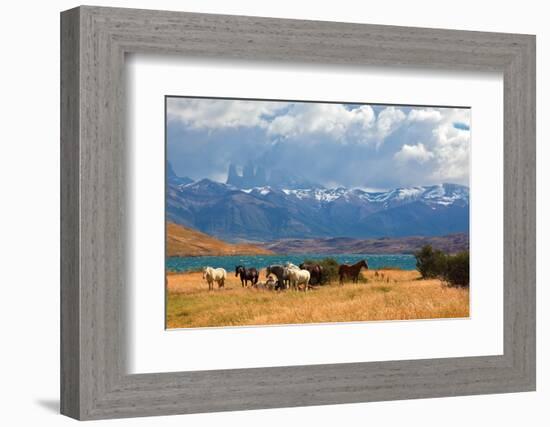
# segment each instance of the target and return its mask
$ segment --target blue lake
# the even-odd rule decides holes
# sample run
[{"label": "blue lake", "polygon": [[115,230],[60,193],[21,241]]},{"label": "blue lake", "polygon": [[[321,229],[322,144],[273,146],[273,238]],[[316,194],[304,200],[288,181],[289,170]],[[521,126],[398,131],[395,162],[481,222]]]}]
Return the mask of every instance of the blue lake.
[{"label": "blue lake", "polygon": [[405,270],[416,270],[416,261],[414,256],[409,254],[399,254],[385,255],[375,254],[371,255],[367,254],[291,254],[287,255],[219,256],[179,257],[170,257],[166,258],[166,267],[167,271],[182,272],[201,269],[206,266],[226,269],[228,271],[234,271],[236,265],[243,265],[247,267],[263,268],[269,265],[290,262],[298,265],[306,259],[320,259],[328,257],[336,259],[339,264],[345,263],[352,264],[362,259],[366,259],[370,269],[378,269],[382,267],[396,267]]}]

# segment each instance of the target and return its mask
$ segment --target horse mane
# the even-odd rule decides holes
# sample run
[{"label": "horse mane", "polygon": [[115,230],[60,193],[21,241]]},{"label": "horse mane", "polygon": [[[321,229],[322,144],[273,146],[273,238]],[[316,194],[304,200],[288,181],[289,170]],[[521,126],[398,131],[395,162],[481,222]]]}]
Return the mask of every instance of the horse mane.
[{"label": "horse mane", "polygon": [[343,264],[340,266],[353,267],[358,267],[358,266],[363,264],[368,265],[367,261],[364,259],[362,259],[355,263],[350,265],[351,264]]}]

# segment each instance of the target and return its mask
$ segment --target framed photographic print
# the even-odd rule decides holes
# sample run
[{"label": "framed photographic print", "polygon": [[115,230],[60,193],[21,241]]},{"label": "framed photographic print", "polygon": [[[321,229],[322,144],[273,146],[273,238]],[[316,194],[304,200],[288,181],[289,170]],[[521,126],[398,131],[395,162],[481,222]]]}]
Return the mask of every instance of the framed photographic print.
[{"label": "framed photographic print", "polygon": [[[166,96],[166,278],[167,286],[166,327],[173,328],[286,324],[469,317],[469,188],[470,108],[238,99],[195,98]],[[303,291],[303,296],[286,290]]]},{"label": "framed photographic print", "polygon": [[81,7],[61,13],[62,66],[61,81],[62,231],[61,412],[78,420],[297,406],[535,390],[535,36],[109,8]]}]

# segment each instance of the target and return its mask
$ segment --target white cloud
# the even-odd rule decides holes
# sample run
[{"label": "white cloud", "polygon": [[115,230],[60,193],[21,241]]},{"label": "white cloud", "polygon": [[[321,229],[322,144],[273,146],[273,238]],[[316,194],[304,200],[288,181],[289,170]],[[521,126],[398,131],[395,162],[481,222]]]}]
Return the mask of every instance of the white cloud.
[{"label": "white cloud", "polygon": [[[471,136],[470,130],[471,110],[466,108],[418,108],[410,110],[407,116],[407,134],[411,131],[420,142],[416,144],[404,144],[392,157],[404,167],[401,169],[412,176],[424,177],[418,182],[439,183],[444,182],[469,184]],[[408,169],[405,164],[413,165],[413,163],[422,164],[422,168]]]},{"label": "white cloud", "polygon": [[440,111],[430,108],[423,109],[413,109],[408,113],[407,119],[411,122],[438,122],[442,120],[443,116]]},{"label": "white cloud", "polygon": [[[259,158],[274,147],[278,150],[276,158],[286,162],[293,156],[307,153],[307,157],[313,164],[309,167],[325,179],[334,174],[334,182],[357,185],[390,186],[385,182],[413,182],[417,184],[444,182],[468,183],[469,174],[471,110],[467,109],[386,106],[354,105],[319,103],[299,103],[183,98],[168,98],[167,117],[169,122],[180,123],[186,128],[201,131],[194,138],[203,142],[196,147],[210,144],[220,150],[228,140],[222,130],[226,129],[247,128],[254,129],[253,137],[241,141],[237,133],[231,132],[232,151],[238,152],[244,146],[248,147],[246,158]],[[355,173],[335,166],[341,164],[340,156],[349,156],[348,163],[355,162],[370,166],[370,172]],[[316,147],[322,154],[317,160]],[[177,145],[189,147],[196,146],[182,143]]]},{"label": "white cloud", "polygon": [[448,181],[462,181],[468,178],[469,172],[470,134],[469,130],[456,129],[453,125],[446,124],[434,130],[437,142],[434,148],[437,158],[438,166],[434,172],[434,177],[439,180]]},{"label": "white cloud", "polygon": [[394,158],[399,161],[404,163],[412,161],[420,163],[424,163],[434,157],[434,153],[426,149],[423,143],[419,143],[415,145],[404,144],[400,150],[396,154],[395,152]]},{"label": "white cloud", "polygon": [[[379,145],[405,121],[408,116],[400,109],[392,106],[383,109],[377,115],[371,106],[364,105],[351,109],[343,104],[315,103],[297,103],[233,100],[223,100],[187,98],[169,98],[167,106],[168,120],[179,121],[193,129],[216,129],[246,127],[261,127],[270,135],[285,138],[292,138],[311,135],[325,137],[340,142],[353,142]],[[314,142],[315,138],[309,140]]]},{"label": "white cloud", "polygon": [[[442,122],[432,131],[434,142],[435,140],[433,149],[437,165],[431,176],[436,180],[451,182],[468,182],[469,174],[469,165],[471,138],[469,127],[470,127],[471,113],[470,109],[448,109],[444,110]],[[456,122],[466,126],[466,129],[460,129],[455,126]]]},{"label": "white cloud", "polygon": [[288,138],[311,134],[321,134],[340,142],[353,142],[379,145],[405,121],[406,115],[399,109],[395,107],[388,107],[381,111],[377,116],[371,106],[365,105],[351,109],[341,104],[325,104],[310,103],[306,104],[294,104],[286,114],[276,117],[268,127],[268,134],[282,136]]},{"label": "white cloud", "polygon": [[377,120],[377,130],[378,144],[382,142],[385,138],[395,131],[401,124],[405,120],[406,116],[401,110],[397,108],[392,106],[386,108],[379,113]]},{"label": "white cloud", "polygon": [[337,140],[350,139],[354,137],[360,139],[365,135],[368,130],[372,128],[375,122],[375,114],[373,110],[370,106],[366,105],[351,110],[340,104],[301,103],[292,105],[288,112],[275,118],[270,124],[267,129],[269,134],[285,137],[295,137],[310,134],[322,134]]},{"label": "white cloud", "polygon": [[237,100],[182,98],[168,98],[167,111],[168,120],[178,120],[189,126],[197,129],[220,128],[251,127],[257,126],[262,127],[267,127],[268,123],[267,117],[272,116],[278,111],[288,107],[288,103],[282,102],[264,102]]}]

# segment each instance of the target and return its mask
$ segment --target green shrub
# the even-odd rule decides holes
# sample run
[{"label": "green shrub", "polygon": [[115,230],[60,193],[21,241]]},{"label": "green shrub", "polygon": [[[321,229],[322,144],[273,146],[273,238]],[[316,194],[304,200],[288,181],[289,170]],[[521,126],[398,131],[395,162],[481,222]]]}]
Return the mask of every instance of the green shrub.
[{"label": "green shrub", "polygon": [[423,278],[429,278],[442,277],[446,269],[446,265],[447,257],[441,250],[433,250],[432,245],[426,245],[419,251],[415,253],[416,263],[417,270],[420,272]]},{"label": "green shrub", "polygon": [[454,255],[446,254],[439,250],[434,250],[430,245],[426,245],[419,251],[415,253],[416,262],[416,266],[423,278],[439,278],[452,286],[461,286],[465,287],[469,286],[469,251],[464,251]]},{"label": "green shrub", "polygon": [[318,264],[323,268],[322,280],[321,284],[324,285],[330,283],[334,281],[338,281],[338,273],[339,265],[337,261],[333,258],[327,258],[329,257],[321,259],[308,259],[304,260],[304,264]]},{"label": "green shrub", "polygon": [[447,255],[447,266],[446,270],[444,274],[444,278],[446,282],[453,286],[460,286],[465,287],[469,286],[469,251],[465,251],[459,253],[455,255]]}]

